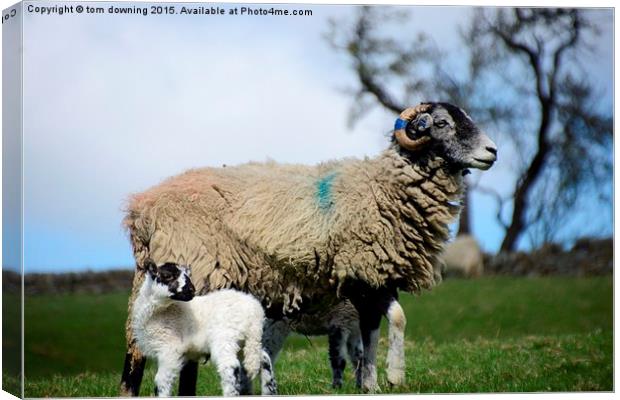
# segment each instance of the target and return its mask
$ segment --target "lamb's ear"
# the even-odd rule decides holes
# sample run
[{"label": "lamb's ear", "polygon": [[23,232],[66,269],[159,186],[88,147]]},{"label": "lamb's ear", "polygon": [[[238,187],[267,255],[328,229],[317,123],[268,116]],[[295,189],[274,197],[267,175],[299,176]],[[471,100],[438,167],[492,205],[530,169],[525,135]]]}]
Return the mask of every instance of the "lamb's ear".
[{"label": "lamb's ear", "polygon": [[149,258],[150,259],[145,260],[144,267],[147,272],[151,274],[151,276],[155,277],[157,274],[157,266],[153,260]]}]

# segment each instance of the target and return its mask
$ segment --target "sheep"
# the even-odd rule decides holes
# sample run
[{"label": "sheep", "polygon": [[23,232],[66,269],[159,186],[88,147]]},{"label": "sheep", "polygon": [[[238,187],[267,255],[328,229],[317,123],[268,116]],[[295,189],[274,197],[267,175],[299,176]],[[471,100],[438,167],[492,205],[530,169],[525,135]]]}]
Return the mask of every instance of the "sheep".
[{"label": "sheep", "polygon": [[[489,169],[497,159],[497,147],[459,107],[446,103],[423,103],[404,110],[396,121],[391,143],[385,151],[373,158],[332,161],[313,166],[253,162],[224,168],[192,169],[130,198],[123,224],[128,231],[136,264],[132,293],[129,300],[129,311],[145,274],[144,261],[149,257],[157,261],[172,260],[177,263],[191,265],[197,290],[206,292],[223,288],[234,288],[251,293],[263,303],[268,317],[274,319],[293,313],[307,313],[331,307],[343,298],[348,298],[358,311],[364,350],[362,360],[362,387],[368,393],[378,389],[374,367],[379,323],[400,290],[416,293],[435,285],[433,268],[449,236],[449,226],[459,214],[466,168]],[[127,351],[121,386],[121,394],[137,396],[145,359],[136,347],[131,325],[126,326]],[[181,372],[181,384],[192,381],[191,372]],[[191,383],[183,394],[191,395]]]},{"label": "sheep", "polygon": [[[337,388],[342,387],[343,375],[347,356],[355,372],[356,386],[361,388],[362,378],[360,364],[363,353],[363,349],[359,324],[359,314],[351,302],[345,299],[326,311],[322,310],[314,314],[303,314],[296,318],[285,318],[281,320],[267,320],[264,331],[263,338],[264,347],[274,364],[287,336],[293,331],[305,335],[328,335],[329,348],[328,352],[332,371],[332,387]],[[387,358],[387,374],[388,382],[392,385],[399,385],[403,382],[405,373],[404,336],[406,317],[399,303],[395,300],[390,306],[387,313],[389,325],[389,348]]]},{"label": "sheep", "polygon": [[[241,375],[242,369],[250,380],[257,375],[262,365],[263,391],[274,391],[270,358],[261,345],[264,312],[260,302],[250,295],[229,289],[212,292],[204,296],[194,297],[195,289],[191,281],[189,268],[171,263],[166,263],[159,267],[149,259],[145,264],[147,274],[138,292],[130,318],[138,347],[143,354],[157,360],[158,367],[155,379],[155,395],[162,397],[170,397],[172,385],[186,361],[203,357],[212,359],[220,376],[223,395],[228,396],[239,395],[243,391]],[[237,357],[241,346],[244,357],[242,365]]]},{"label": "sheep", "polygon": [[480,277],[483,273],[484,268],[482,251],[476,239],[472,236],[468,234],[464,234],[456,237],[454,241],[446,245],[442,257],[445,263],[447,275],[455,275],[470,278]]}]

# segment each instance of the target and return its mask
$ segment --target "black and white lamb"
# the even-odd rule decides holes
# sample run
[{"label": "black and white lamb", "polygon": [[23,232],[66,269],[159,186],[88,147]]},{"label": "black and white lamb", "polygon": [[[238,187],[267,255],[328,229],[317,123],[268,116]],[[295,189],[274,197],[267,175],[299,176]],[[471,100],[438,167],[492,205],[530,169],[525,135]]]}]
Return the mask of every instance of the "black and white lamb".
[{"label": "black and white lamb", "polygon": [[[254,378],[260,373],[264,392],[274,392],[270,357],[263,351],[261,343],[264,319],[264,312],[260,303],[251,295],[230,289],[215,291],[203,296],[194,297],[195,289],[191,281],[189,268],[168,262],[158,268],[152,261],[146,261],[147,274],[135,300],[131,316],[131,324],[135,334],[138,347],[147,356],[157,360],[158,369],[155,378],[156,396],[169,397],[172,392],[172,385],[186,362],[204,358],[213,360],[220,378],[223,396],[232,396],[242,394],[244,387],[243,377]],[[242,350],[244,362],[240,363],[238,354]]]}]

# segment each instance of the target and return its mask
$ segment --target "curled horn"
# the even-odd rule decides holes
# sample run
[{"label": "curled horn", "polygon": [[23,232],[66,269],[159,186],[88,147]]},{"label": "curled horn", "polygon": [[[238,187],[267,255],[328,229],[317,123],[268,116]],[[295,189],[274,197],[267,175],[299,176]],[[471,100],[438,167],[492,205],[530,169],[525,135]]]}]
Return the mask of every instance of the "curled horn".
[{"label": "curled horn", "polygon": [[427,111],[432,106],[429,104],[419,104],[419,105],[405,109],[400,115],[396,122],[395,126],[394,135],[400,146],[410,151],[415,151],[423,147],[426,143],[430,141],[430,137],[424,136],[414,140],[410,139],[406,134],[406,127],[408,123],[416,117],[419,113]]}]

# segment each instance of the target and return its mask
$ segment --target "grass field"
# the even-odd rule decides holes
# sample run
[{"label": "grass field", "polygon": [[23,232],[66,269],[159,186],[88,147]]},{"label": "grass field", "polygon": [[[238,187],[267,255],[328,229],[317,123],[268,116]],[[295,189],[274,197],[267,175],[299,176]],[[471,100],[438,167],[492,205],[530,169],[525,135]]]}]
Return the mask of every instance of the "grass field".
[{"label": "grass field", "polygon": [[[389,388],[385,380],[384,365],[386,347],[385,328],[382,336],[379,357],[379,382],[384,393],[401,393],[584,391],[613,391],[613,290],[611,277],[589,278],[488,278],[476,280],[450,280],[421,296],[402,295],[401,302],[407,313],[407,379],[404,387]],[[25,339],[26,397],[116,396],[124,354],[124,326],[127,292],[102,295],[56,295],[29,297],[25,304]],[[290,337],[276,368],[280,394],[333,394],[325,338]],[[203,395],[219,395],[219,384],[213,368],[209,364],[200,370],[198,394]],[[144,395],[153,394],[152,380],[154,371],[151,364],[147,369],[142,389]],[[359,393],[352,384],[352,373],[349,368],[346,385],[335,393]],[[5,384],[11,384],[10,377],[5,376]]]}]

